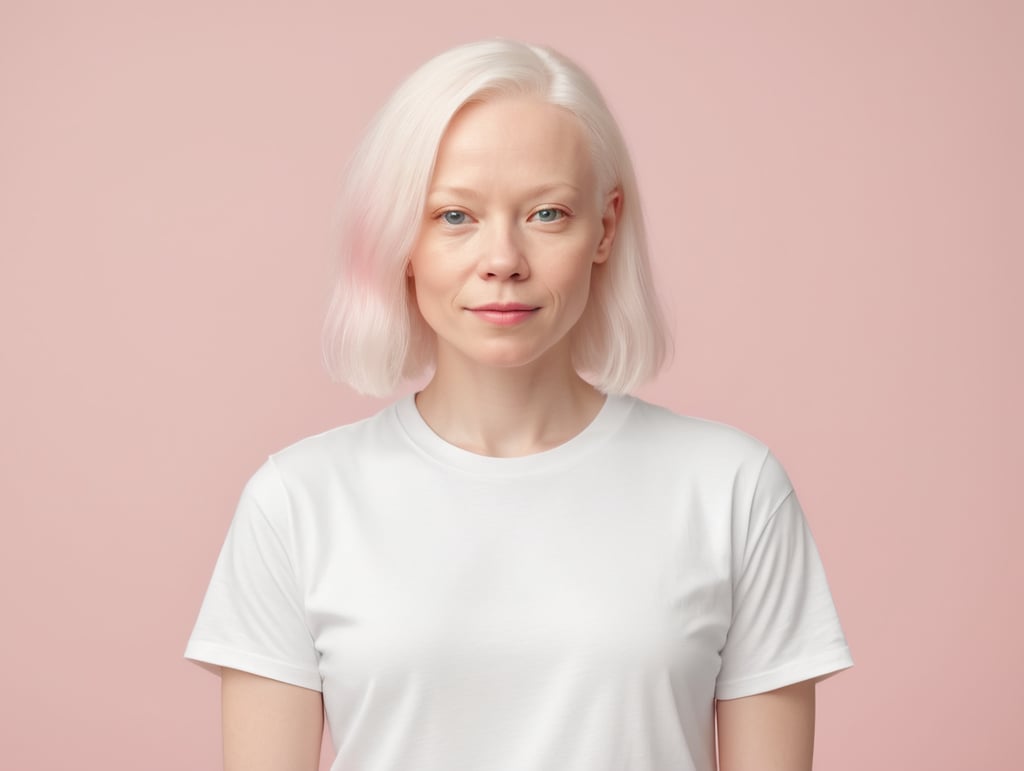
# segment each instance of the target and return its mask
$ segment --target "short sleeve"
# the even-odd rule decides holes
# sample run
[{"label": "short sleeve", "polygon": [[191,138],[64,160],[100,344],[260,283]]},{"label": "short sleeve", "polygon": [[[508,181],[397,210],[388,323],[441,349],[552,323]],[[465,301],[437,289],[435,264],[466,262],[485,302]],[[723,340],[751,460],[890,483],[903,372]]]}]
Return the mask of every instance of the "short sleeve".
[{"label": "short sleeve", "polygon": [[731,625],[721,655],[721,667],[716,683],[715,698],[730,699],[760,693],[812,678],[826,676],[854,665],[835,607],[819,552],[796,494],[780,462],[769,452],[761,469],[749,513],[749,521],[734,581]]},{"label": "short sleeve", "polygon": [[322,691],[322,682],[318,667],[319,657],[305,619],[304,603],[291,552],[288,525],[289,499],[271,458],[246,483],[231,522],[185,651],[185,658],[216,674],[225,666],[315,690]]}]

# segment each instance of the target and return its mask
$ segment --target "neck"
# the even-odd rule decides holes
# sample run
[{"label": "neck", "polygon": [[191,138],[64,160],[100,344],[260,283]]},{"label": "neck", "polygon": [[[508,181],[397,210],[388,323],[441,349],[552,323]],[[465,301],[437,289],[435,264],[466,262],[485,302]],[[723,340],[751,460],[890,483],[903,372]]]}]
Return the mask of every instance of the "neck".
[{"label": "neck", "polygon": [[427,386],[416,395],[416,405],[422,417],[434,432],[450,443],[474,453],[496,457],[515,457],[537,453],[558,446],[580,433],[595,418],[606,398],[576,373],[566,355],[560,358],[560,366],[555,366],[549,361],[513,368],[486,367],[462,360],[457,355],[439,350],[435,375]]}]

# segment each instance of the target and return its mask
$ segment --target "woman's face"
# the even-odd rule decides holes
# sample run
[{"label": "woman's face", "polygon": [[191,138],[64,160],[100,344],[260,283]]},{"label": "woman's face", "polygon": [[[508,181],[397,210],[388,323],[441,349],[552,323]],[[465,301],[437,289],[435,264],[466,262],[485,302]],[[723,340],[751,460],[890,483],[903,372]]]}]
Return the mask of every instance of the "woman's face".
[{"label": "woman's face", "polygon": [[407,268],[421,314],[437,335],[439,365],[455,357],[492,367],[517,367],[540,361],[570,367],[568,333],[581,316],[588,299],[592,268],[608,259],[619,207],[620,193],[599,191],[584,131],[572,113],[532,98],[507,97],[488,102],[468,104],[454,117],[440,145],[420,232]]}]

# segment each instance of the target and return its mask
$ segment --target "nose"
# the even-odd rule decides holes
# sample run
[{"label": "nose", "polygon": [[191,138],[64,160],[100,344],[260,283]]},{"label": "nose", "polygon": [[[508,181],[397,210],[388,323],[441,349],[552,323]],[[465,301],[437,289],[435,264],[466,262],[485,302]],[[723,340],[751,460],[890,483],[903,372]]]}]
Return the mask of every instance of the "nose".
[{"label": "nose", "polygon": [[526,255],[521,243],[521,236],[513,225],[494,223],[486,237],[481,242],[483,251],[479,258],[478,271],[480,277],[486,280],[523,280],[529,276],[529,269]]}]

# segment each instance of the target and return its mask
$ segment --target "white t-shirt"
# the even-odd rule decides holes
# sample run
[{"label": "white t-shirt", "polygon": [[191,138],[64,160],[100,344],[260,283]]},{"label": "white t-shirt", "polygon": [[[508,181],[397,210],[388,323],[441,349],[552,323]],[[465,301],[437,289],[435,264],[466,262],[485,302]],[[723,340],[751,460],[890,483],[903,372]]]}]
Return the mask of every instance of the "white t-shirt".
[{"label": "white t-shirt", "polygon": [[424,422],[410,395],[368,419],[308,437],[270,456],[249,480],[240,499],[184,656],[215,672],[220,664],[322,692],[339,771],[714,771],[715,761],[714,699],[740,698],[853,666],[815,542],[787,474],[766,445],[731,425],[672,413],[631,396],[609,396],[596,418],[579,435],[553,449],[521,458],[477,456],[443,440]]}]

